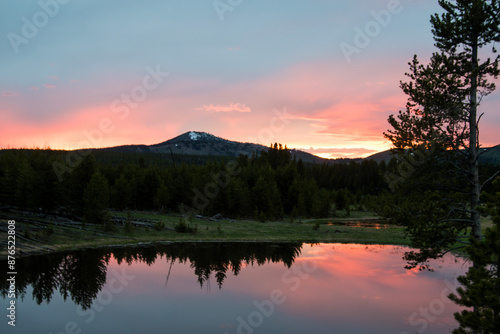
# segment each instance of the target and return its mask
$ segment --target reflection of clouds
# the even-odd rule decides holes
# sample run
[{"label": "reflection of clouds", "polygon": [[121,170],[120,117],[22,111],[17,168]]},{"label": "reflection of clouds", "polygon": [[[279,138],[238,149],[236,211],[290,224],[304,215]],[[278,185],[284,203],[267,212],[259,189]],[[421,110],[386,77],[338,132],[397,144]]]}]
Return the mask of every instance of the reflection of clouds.
[{"label": "reflection of clouds", "polygon": [[[269,299],[272,292],[279,289],[285,299],[283,303],[275,306],[275,311],[271,317],[265,319],[265,325],[272,324],[284,332],[308,332],[305,327],[313,324],[317,332],[356,333],[397,333],[409,328],[408,315],[427,307],[437,298],[441,298],[443,290],[448,287],[456,275],[464,273],[467,269],[460,259],[457,263],[452,255],[447,256],[444,261],[437,261],[435,267],[441,267],[434,272],[420,272],[416,270],[405,270],[402,255],[409,248],[397,246],[338,244],[297,245],[283,248],[284,253],[275,253],[276,247],[252,246],[237,243],[221,252],[221,248],[196,245],[137,250],[119,249],[112,253],[106,253],[106,261],[102,262],[102,253],[97,252],[94,260],[89,262],[88,256],[84,259],[94,270],[85,269],[86,277],[73,276],[86,287],[93,281],[88,277],[97,277],[96,272],[120,272],[134,277],[119,294],[113,295],[113,303],[106,305],[107,316],[97,316],[95,322],[123,322],[123,315],[132,312],[138,317],[155,323],[155,319],[164,319],[167,313],[172,320],[162,325],[163,332],[182,332],[179,328],[186,326],[186,320],[196,313],[199,326],[210,326],[220,331],[234,332],[237,327],[237,317],[245,318],[256,311],[254,301],[261,303]],[[216,271],[211,272],[204,286],[200,288],[195,266],[202,268],[214,268],[211,259],[220,264],[224,254],[231,257],[244,258],[237,274],[231,273],[233,265],[229,264],[222,290],[214,288]],[[454,327],[453,313],[459,308],[450,302],[446,304],[446,308],[430,326],[428,333],[445,332],[444,326]],[[110,291],[118,286],[110,282],[111,275],[101,275],[100,282]],[[290,267],[275,257],[279,254],[286,255],[285,260],[294,254],[299,255]],[[64,266],[77,269],[77,258],[68,257]],[[171,273],[167,287],[164,282],[171,268]],[[202,254],[216,254],[206,258]],[[259,258],[268,260],[252,261]],[[114,319],[111,313],[118,315]]]},{"label": "reflection of clouds", "polygon": [[[282,306],[291,314],[297,317],[313,318],[325,322],[331,321],[333,313],[339,321],[350,323],[358,323],[359,319],[356,314],[351,314],[353,309],[363,314],[363,323],[379,324],[392,323],[399,318],[403,324],[407,319],[409,315],[421,306],[427,306],[434,298],[439,297],[443,288],[443,280],[447,277],[455,277],[458,271],[465,272],[467,268],[460,268],[459,264],[452,261],[447,257],[442,262],[440,273],[420,272],[416,269],[408,271],[404,267],[406,263],[402,258],[404,252],[410,249],[406,247],[377,245],[350,245],[336,244],[328,245],[305,246],[303,252],[309,258],[314,258],[317,262],[319,267],[309,279],[305,280],[299,289],[293,293],[293,303],[288,303]],[[448,322],[448,318],[453,319],[453,313],[459,308],[451,304],[442,315],[442,322]]]}]

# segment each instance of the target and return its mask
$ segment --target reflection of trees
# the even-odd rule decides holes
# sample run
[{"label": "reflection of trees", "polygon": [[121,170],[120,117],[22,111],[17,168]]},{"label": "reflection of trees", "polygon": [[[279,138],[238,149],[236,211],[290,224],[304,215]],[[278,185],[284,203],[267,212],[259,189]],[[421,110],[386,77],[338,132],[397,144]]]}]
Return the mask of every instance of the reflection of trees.
[{"label": "reflection of trees", "polygon": [[268,262],[283,262],[285,266],[290,267],[293,263],[295,258],[300,254],[301,244],[270,244],[248,243],[224,243],[212,244],[199,243],[195,244],[183,244],[181,249],[176,246],[178,253],[173,252],[169,252],[167,256],[167,260],[174,261],[177,259],[181,262],[185,262],[189,260],[201,286],[209,279],[213,272],[219,288],[221,288],[227,272],[231,270],[236,277],[241,270],[243,264],[252,264],[263,265]]},{"label": "reflection of trees", "polygon": [[112,252],[114,256],[120,264],[123,260],[130,264],[136,261],[144,262],[150,265],[159,257],[165,257],[168,262],[190,263],[190,267],[193,268],[201,287],[214,274],[219,288],[221,288],[227,272],[232,271],[235,276],[239,274],[243,264],[259,265],[263,265],[268,262],[278,263],[283,262],[286,267],[290,267],[300,252],[302,244],[298,243],[280,243],[276,244],[266,243],[246,243],[242,242],[226,243],[210,243],[174,243],[166,245],[159,245],[137,251],[137,249],[120,249]]},{"label": "reflection of trees", "polygon": [[[157,245],[139,248],[120,248],[112,250],[90,250],[30,257],[17,259],[16,264],[16,295],[24,299],[27,292],[27,286],[32,285],[32,297],[39,305],[43,302],[49,303],[55,291],[59,291],[65,300],[69,297],[84,309],[89,309],[106,282],[107,266],[112,254],[119,264],[123,262],[130,264],[134,262],[143,262],[151,266],[157,259],[165,258],[171,264],[177,261],[187,264],[189,262],[201,286],[214,274],[219,288],[221,288],[227,272],[231,271],[236,277],[245,264],[260,265],[270,262],[276,263],[281,262],[288,268],[292,265],[296,257],[300,254],[301,244],[282,243],[278,244],[262,243],[174,243],[165,245]],[[7,272],[3,269],[0,273],[0,291],[5,299],[8,294],[9,285]],[[6,263],[0,261],[0,266],[7,268]]]},{"label": "reflection of trees", "polygon": [[[58,254],[54,254],[17,259],[16,264],[17,275],[16,276],[16,295],[24,299],[26,295],[27,286],[31,285],[33,290],[32,293],[33,299],[39,304],[45,301],[49,303],[55,291],[59,290],[65,301],[70,296],[73,301],[84,309],[89,308],[106,281],[106,270],[109,259],[109,255],[105,256],[102,252],[94,251],[81,251],[72,253]],[[3,270],[0,274],[0,287],[3,297],[7,296],[9,287],[6,283],[6,274]]]}]

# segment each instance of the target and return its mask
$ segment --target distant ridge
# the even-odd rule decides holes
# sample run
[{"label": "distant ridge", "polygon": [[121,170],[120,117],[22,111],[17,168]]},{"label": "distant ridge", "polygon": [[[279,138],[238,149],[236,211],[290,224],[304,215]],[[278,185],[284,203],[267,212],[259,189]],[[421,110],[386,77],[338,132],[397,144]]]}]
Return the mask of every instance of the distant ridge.
[{"label": "distant ridge", "polygon": [[367,160],[372,160],[377,162],[378,163],[385,161],[386,163],[390,161],[392,157],[392,154],[390,150],[386,150],[386,151],[379,152],[369,156],[364,159]]},{"label": "distant ridge", "polygon": [[[495,165],[500,165],[500,144],[492,147],[486,148],[481,148],[479,159],[479,161],[483,163],[487,163]],[[369,156],[364,160],[373,160],[379,163],[383,161],[389,162],[393,156],[390,150],[379,152]]]},{"label": "distant ridge", "polygon": [[[262,150],[267,151],[269,147],[253,143],[244,143],[225,139],[206,132],[193,131],[189,131],[176,137],[160,143],[151,145],[126,145],[101,149],[114,152],[153,153],[172,154],[202,156],[216,156],[237,157],[242,154],[249,156],[255,153],[259,154]],[[301,159],[305,162],[322,163],[331,161],[300,150],[290,150],[292,154],[297,159]]]}]

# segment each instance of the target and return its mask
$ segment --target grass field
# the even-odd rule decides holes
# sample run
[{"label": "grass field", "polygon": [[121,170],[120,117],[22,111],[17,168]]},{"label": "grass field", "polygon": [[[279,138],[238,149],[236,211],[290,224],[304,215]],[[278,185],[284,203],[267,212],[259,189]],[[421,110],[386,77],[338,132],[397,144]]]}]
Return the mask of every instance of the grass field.
[{"label": "grass field", "polygon": [[[160,214],[153,212],[112,212],[111,215],[115,223],[105,228],[101,225],[73,223],[68,224],[49,217],[32,215],[28,217],[21,214],[9,214],[8,220],[16,220],[16,256],[22,256],[53,251],[104,246],[158,242],[217,241],[276,242],[335,243],[379,244],[408,245],[410,241],[405,237],[404,228],[384,223],[372,212],[352,211],[348,217],[323,219],[306,219],[293,222],[289,220],[261,222],[250,220],[235,220],[223,219],[215,221],[196,218],[189,221],[184,220],[184,229],[193,232],[178,232],[181,218],[177,216]],[[5,228],[0,234],[0,259],[7,258],[7,233]],[[4,214],[0,220],[2,226],[8,225]],[[484,229],[492,224],[488,219],[483,220]]]},{"label": "grass field", "polygon": [[[351,221],[372,221],[378,218],[371,212],[352,211],[349,217],[315,220],[258,222],[251,220],[233,220],[223,219],[215,221],[196,218],[184,221],[188,228],[196,231],[182,233],[175,230],[182,218],[170,215],[165,215],[152,212],[111,212],[114,221],[122,221],[105,228],[101,225],[85,224],[67,224],[46,216],[42,217],[32,216],[28,218],[22,215],[10,214],[8,220],[16,220],[16,253],[20,256],[51,251],[112,245],[134,244],[148,242],[170,241],[174,242],[191,241],[237,241],[260,242],[352,243],[375,244],[389,244],[404,245],[408,243],[401,227],[386,225],[381,228],[373,228],[348,226],[344,223]],[[7,233],[3,230],[0,234],[0,259],[5,259],[7,254]],[[2,225],[8,221],[2,218]]]}]

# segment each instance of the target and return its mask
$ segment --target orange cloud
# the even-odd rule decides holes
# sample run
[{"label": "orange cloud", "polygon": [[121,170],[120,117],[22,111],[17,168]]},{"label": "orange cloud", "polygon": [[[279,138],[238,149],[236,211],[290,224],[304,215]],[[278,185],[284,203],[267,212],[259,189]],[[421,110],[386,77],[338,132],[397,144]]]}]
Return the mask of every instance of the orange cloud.
[{"label": "orange cloud", "polygon": [[317,148],[311,147],[309,148],[300,148],[300,150],[328,159],[333,159],[341,157],[355,158],[368,156],[377,152],[378,151],[373,149],[359,148],[327,148],[321,147]]}]

